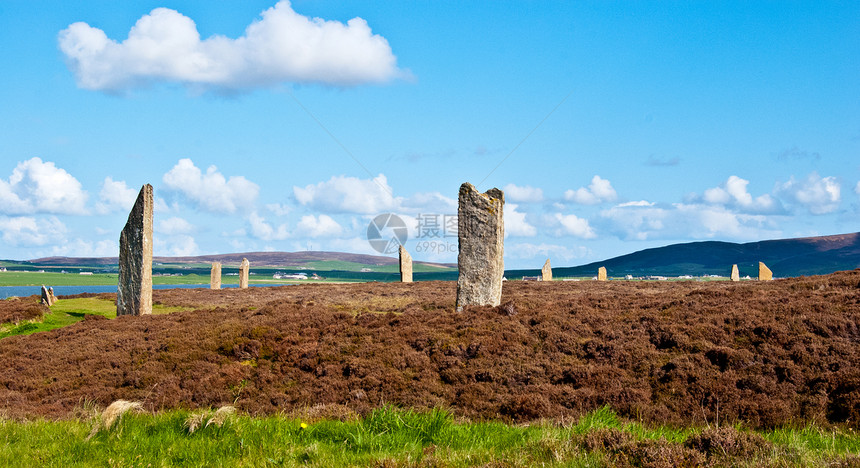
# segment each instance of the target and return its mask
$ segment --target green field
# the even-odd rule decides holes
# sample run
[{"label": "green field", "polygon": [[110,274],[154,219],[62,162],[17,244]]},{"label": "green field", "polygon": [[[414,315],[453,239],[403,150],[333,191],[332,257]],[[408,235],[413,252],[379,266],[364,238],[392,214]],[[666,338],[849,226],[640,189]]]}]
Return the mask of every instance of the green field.
[{"label": "green field", "polygon": [[[735,453],[739,448],[729,445],[694,451],[687,442],[703,429],[650,428],[638,423],[621,421],[609,408],[601,408],[566,426],[548,422],[513,426],[502,422],[457,420],[446,410],[416,411],[383,407],[361,418],[342,407],[315,407],[285,415],[253,417],[239,413],[213,422],[213,410],[193,412],[182,410],[148,414],[127,413],[107,429],[92,404],[83,404],[77,411],[78,418],[58,421],[14,421],[0,418],[0,465],[30,467],[110,466],[135,467],[161,466],[498,466],[660,466],[655,461],[711,463],[721,466],[824,466],[834,463],[857,463],[860,439],[856,434],[811,427],[766,431],[752,434],[766,445],[754,452]],[[624,440],[610,446],[595,445],[594,440]],[[750,434],[741,429],[731,434]],[[324,413],[337,413],[335,420]]]},{"label": "green field", "polygon": [[[82,321],[85,315],[99,315],[109,318],[116,318],[116,305],[114,301],[95,298],[77,298],[73,299],[60,299],[50,308],[50,312],[46,314],[39,320],[29,320],[18,323],[8,323],[0,324],[0,339],[17,335],[24,335],[61,328]],[[184,309],[177,307],[168,307],[158,304],[153,304],[153,314],[164,314]]]}]

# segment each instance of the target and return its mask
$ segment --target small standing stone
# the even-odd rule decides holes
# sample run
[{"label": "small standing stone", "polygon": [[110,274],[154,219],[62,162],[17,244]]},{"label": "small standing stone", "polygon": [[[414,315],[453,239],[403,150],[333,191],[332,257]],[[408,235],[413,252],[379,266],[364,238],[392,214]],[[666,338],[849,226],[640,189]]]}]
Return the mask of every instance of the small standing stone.
[{"label": "small standing stone", "polygon": [[605,267],[601,266],[598,270],[598,281],[607,281],[607,271]]},{"label": "small standing stone", "polygon": [[759,273],[758,277],[759,281],[770,281],[773,279],[772,272],[763,262],[759,262]]},{"label": "small standing stone", "polygon": [[49,287],[48,290],[48,296],[50,300],[50,305],[52,305],[56,303],[57,299],[54,293],[53,287]]},{"label": "small standing stone", "polygon": [[152,313],[152,258],[153,236],[153,187],[147,183],[141,189],[120,237],[118,286],[117,301],[117,316],[126,315],[143,315]]},{"label": "small standing stone", "polygon": [[458,239],[459,243],[458,264],[459,275],[457,286],[456,310],[461,312],[464,306],[473,305],[484,305],[497,306],[501,304],[502,282],[504,271],[503,255],[504,251],[504,220],[503,215],[504,193],[495,187],[482,194],[471,184],[465,183],[460,186],[458,204]]},{"label": "small standing stone", "polygon": [[49,307],[53,305],[53,300],[51,292],[43,285],[41,288],[41,303]]},{"label": "small standing stone", "polygon": [[212,262],[211,266],[210,279],[210,289],[221,289],[221,262]]},{"label": "small standing stone", "polygon": [[731,281],[736,282],[740,281],[739,272],[739,270],[737,264],[733,264],[731,272],[731,278],[730,276]]},{"label": "small standing stone", "polygon": [[247,258],[243,258],[239,268],[239,285],[240,289],[248,288],[249,278],[249,270],[250,266],[249,262]]},{"label": "small standing stone", "polygon": [[541,276],[542,274],[541,280],[544,281],[552,281],[552,271],[550,261],[550,259],[547,259],[541,270]]},{"label": "small standing stone", "polygon": [[412,283],[412,271],[413,273],[412,264],[412,257],[408,252],[403,245],[399,245],[399,260],[401,280],[402,283]]}]

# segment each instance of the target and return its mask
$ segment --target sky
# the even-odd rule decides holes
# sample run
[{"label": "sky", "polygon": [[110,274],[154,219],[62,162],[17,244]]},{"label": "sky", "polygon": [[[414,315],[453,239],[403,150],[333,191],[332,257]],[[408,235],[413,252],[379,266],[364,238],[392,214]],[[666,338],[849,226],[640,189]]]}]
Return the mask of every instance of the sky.
[{"label": "sky", "polygon": [[860,232],[860,3],[817,1],[668,1],[646,2],[586,1],[380,1],[137,0],[61,1],[1,0],[0,15],[0,259],[26,260],[49,256],[117,256],[119,235],[142,184],[155,187],[155,255],[178,256],[243,252],[320,250],[378,254],[368,239],[368,225],[376,219],[383,239],[400,232],[378,215],[394,213],[407,227],[406,247],[417,261],[457,262],[457,238],[452,226],[460,184],[468,181],[482,191],[495,187],[505,191],[505,267],[538,269],[548,257],[554,266],[574,266],[673,243],[712,240],[739,242]]}]

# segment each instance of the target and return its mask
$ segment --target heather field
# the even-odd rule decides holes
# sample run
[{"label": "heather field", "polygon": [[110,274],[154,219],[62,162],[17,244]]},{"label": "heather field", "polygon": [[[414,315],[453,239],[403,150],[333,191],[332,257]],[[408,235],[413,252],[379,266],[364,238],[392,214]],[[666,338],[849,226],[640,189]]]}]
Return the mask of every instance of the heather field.
[{"label": "heather field", "polygon": [[[79,311],[79,322],[52,330],[0,338],[0,410],[7,422],[3,429],[14,433],[21,421],[76,420],[85,406],[102,408],[119,399],[139,401],[147,413],[175,419],[188,412],[232,404],[244,422],[291,415],[295,424],[308,409],[363,421],[380,411],[422,414],[443,409],[448,425],[484,421],[510,428],[548,426],[569,431],[536,437],[565,441],[552,449],[576,458],[547,458],[549,462],[636,464],[647,451],[673,450],[676,464],[732,463],[708,458],[708,448],[741,445],[759,454],[758,462],[826,460],[857,464],[856,432],[860,426],[860,270],[766,282],[506,282],[501,307],[473,307],[460,314],[454,312],[455,282],[317,284],[241,290],[155,290],[154,300],[161,313],[152,316],[111,318],[112,294],[60,298],[55,308],[84,301],[98,312]],[[823,458],[805,458],[785,448],[786,430],[847,440]],[[48,313],[31,298],[2,300],[0,322],[20,322]],[[570,428],[607,409],[618,422],[573,438]],[[672,428],[644,438],[635,428]],[[752,429],[767,440],[740,441]],[[402,453],[393,457],[391,466],[410,465]],[[691,442],[702,434],[720,441]],[[531,464],[514,456],[512,464]],[[438,444],[430,440],[417,452]],[[494,457],[474,458],[489,464]]]}]

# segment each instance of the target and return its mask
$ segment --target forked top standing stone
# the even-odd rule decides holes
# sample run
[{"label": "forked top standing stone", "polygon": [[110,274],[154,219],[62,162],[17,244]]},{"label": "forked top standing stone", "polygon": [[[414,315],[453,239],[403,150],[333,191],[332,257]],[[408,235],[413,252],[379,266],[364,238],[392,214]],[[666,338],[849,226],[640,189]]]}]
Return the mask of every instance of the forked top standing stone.
[{"label": "forked top standing stone", "polygon": [[210,289],[221,289],[221,266],[222,266],[220,262],[212,262],[211,266],[210,279]]},{"label": "forked top standing stone", "polygon": [[737,264],[733,264],[732,267],[731,274],[731,278],[730,276],[731,281],[736,282],[740,281],[739,272]]},{"label": "forked top standing stone", "polygon": [[247,258],[243,258],[239,268],[239,285],[240,289],[248,288],[249,278],[249,270],[250,266],[249,262]]},{"label": "forked top standing stone", "polygon": [[497,306],[501,303],[502,282],[504,270],[503,256],[504,246],[504,224],[503,215],[504,193],[495,187],[482,194],[475,187],[465,182],[459,189],[458,226],[459,249],[458,260],[459,275],[457,289],[456,310],[460,311],[467,305],[484,305]]},{"label": "forked top standing stone", "polygon": [[547,259],[541,270],[542,277],[542,281],[552,281],[552,272],[550,263],[550,259]]},{"label": "forked top standing stone", "polygon": [[152,259],[153,237],[153,187],[147,183],[141,189],[120,237],[118,286],[117,303],[117,315],[143,315],[152,313]]},{"label": "forked top standing stone", "polygon": [[401,280],[402,283],[412,283],[412,257],[408,252],[403,245],[399,245],[399,260]]},{"label": "forked top standing stone", "polygon": [[763,262],[759,262],[759,272],[758,279],[761,281],[770,281],[773,279],[772,272]]}]

